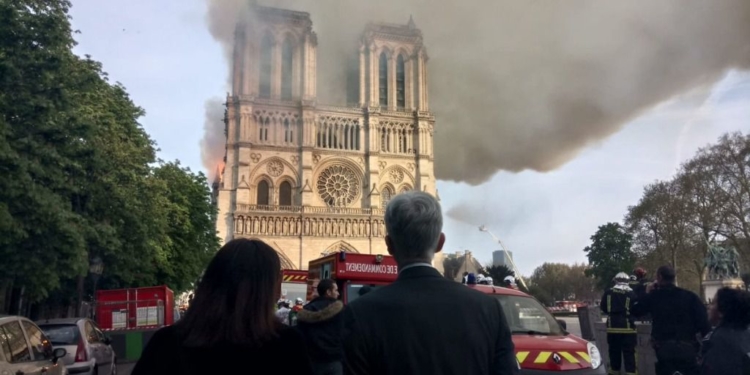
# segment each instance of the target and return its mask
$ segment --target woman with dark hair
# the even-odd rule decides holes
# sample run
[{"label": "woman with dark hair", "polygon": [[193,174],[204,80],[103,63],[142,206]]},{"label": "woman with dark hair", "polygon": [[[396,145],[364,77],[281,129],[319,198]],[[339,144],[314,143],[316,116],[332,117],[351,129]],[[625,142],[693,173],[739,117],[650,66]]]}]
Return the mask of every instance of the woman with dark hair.
[{"label": "woman with dark hair", "polygon": [[750,375],[750,330],[750,293],[744,290],[725,287],[717,292],[709,308],[709,318],[716,327],[712,332],[707,335],[703,342],[701,352],[701,375]]},{"label": "woman with dark hair", "polygon": [[197,374],[218,374],[231,373],[266,374],[283,363],[286,371],[295,374],[312,374],[311,367],[302,336],[293,328],[285,327],[275,316],[275,304],[281,293],[281,270],[278,254],[269,246],[260,240],[236,239],[224,245],[212,259],[199,283],[193,300],[184,318],[176,324],[157,331],[147,345],[133,371],[132,375]]}]

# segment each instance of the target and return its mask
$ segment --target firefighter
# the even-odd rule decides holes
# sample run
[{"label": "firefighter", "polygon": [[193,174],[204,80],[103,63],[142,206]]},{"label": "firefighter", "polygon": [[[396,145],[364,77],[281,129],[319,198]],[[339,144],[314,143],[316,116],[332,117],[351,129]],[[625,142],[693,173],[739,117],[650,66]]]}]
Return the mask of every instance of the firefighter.
[{"label": "firefighter", "polygon": [[633,275],[636,279],[632,281],[630,285],[636,295],[639,299],[644,297],[646,293],[646,289],[648,282],[646,278],[647,272],[642,268],[639,267],[633,270]]},{"label": "firefighter", "polygon": [[675,286],[675,271],[670,265],[660,266],[656,274],[657,282],[648,285],[645,297],[637,301],[632,312],[638,317],[649,313],[652,321],[651,340],[656,356],[656,375],[672,375],[677,372],[686,375],[696,375],[700,373],[696,358],[699,351],[699,343],[696,337],[705,337],[711,330],[707,315],[707,310],[701,299],[693,292]]},{"label": "firefighter", "polygon": [[609,374],[620,374],[620,370],[623,364],[627,375],[636,375],[636,364],[635,349],[637,342],[637,336],[633,316],[631,316],[630,310],[636,299],[636,295],[629,286],[630,277],[625,272],[620,272],[614,277],[615,285],[605,292],[601,300],[600,307],[603,313],[608,314],[607,325],[607,338],[610,364]]}]

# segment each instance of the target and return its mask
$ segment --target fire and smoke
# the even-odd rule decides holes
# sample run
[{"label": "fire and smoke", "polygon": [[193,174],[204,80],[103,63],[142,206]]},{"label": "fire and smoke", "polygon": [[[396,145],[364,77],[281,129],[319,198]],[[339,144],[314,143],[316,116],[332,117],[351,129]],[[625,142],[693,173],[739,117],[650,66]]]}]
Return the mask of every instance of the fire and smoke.
[{"label": "fire and smoke", "polygon": [[223,166],[223,160],[225,153],[225,143],[226,139],[224,131],[224,108],[223,101],[218,98],[211,98],[205,102],[205,111],[204,136],[201,142],[201,155],[203,164],[208,174],[209,180],[211,184],[217,176],[217,172],[220,172]]},{"label": "fire and smoke", "polygon": [[[268,0],[261,4],[310,12],[319,38],[318,62],[319,102],[344,103],[346,72],[341,63],[356,53],[356,41],[367,21],[406,22],[411,14],[424,35],[430,61],[428,65],[431,107],[437,115],[435,142],[437,178],[479,184],[499,170],[518,171],[529,169],[540,171],[553,170],[576,156],[581,149],[618,131],[626,122],[652,106],[688,89],[714,81],[730,68],[750,68],[750,0],[643,0],[621,1],[578,0],[525,1],[505,0],[473,0],[468,3],[451,0],[392,0],[370,1],[332,0]],[[248,0],[209,0],[208,23],[213,36],[224,45],[228,55],[231,50],[234,26],[239,18],[246,16]]]}]

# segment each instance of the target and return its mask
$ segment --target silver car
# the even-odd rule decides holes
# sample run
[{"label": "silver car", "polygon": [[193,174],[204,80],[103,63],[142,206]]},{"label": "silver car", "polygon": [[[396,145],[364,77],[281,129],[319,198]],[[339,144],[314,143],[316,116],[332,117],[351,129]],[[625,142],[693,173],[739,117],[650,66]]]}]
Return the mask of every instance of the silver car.
[{"label": "silver car", "polygon": [[57,361],[66,355],[66,349],[53,349],[49,339],[36,324],[26,318],[15,316],[0,316],[0,375],[66,375],[65,366]]},{"label": "silver car", "polygon": [[86,318],[72,318],[70,319],[61,319],[47,320],[37,323],[49,338],[55,348],[66,348],[67,354],[62,360],[71,375],[116,375],[116,355],[110,344],[110,340],[99,328],[93,320]]}]

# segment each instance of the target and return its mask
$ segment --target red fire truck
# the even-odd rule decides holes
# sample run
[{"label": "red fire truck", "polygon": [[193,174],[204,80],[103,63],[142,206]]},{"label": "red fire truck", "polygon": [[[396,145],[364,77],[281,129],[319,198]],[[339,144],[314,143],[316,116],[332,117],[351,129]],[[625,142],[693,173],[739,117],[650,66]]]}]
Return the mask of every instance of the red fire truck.
[{"label": "red fire truck", "polygon": [[306,300],[307,288],[308,271],[302,270],[283,269],[282,272],[282,298],[291,300],[293,304],[297,298],[301,298],[304,302],[305,298]]},{"label": "red fire truck", "polygon": [[309,262],[307,299],[312,300],[317,294],[316,288],[319,280],[330,278],[336,281],[343,303],[348,303],[359,297],[360,291],[364,286],[373,289],[394,282],[398,275],[398,268],[394,258],[390,256],[339,252]]}]

